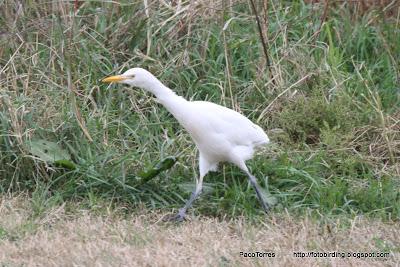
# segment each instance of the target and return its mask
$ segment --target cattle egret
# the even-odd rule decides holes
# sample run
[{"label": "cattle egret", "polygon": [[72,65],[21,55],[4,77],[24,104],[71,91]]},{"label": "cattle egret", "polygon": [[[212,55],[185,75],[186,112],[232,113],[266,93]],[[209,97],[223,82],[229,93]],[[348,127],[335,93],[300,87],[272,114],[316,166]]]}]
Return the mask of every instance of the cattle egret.
[{"label": "cattle egret", "polygon": [[184,219],[187,210],[199,195],[202,189],[203,178],[210,171],[216,171],[220,162],[229,162],[234,164],[240,168],[249,178],[250,182],[254,188],[264,210],[267,212],[269,207],[262,194],[256,179],[249,171],[244,161],[252,158],[256,147],[269,143],[269,139],[265,132],[257,125],[253,123],[246,117],[231,109],[210,102],[202,101],[189,101],[177,95],[170,89],[163,84],[154,76],[149,72],[141,68],[131,68],[121,75],[112,76],[101,80],[107,83],[115,82],[141,88],[154,94],[158,100],[177,120],[188,132],[191,136],[199,151],[199,170],[200,174],[197,179],[195,189],[192,193],[190,198],[185,205],[173,219],[180,221]]}]

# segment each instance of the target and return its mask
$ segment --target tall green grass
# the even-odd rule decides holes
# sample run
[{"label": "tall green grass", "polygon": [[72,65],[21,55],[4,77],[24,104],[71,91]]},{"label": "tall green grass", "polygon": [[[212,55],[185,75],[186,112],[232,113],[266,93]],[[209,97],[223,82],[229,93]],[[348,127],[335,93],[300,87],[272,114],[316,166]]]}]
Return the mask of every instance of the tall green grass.
[{"label": "tall green grass", "polygon": [[[247,2],[238,2],[231,7],[206,1],[195,4],[185,3],[180,7],[154,3],[149,6],[147,15],[142,1],[104,2],[27,2],[2,1],[1,6],[0,65],[0,192],[30,191],[35,195],[58,200],[83,199],[95,204],[95,199],[104,199],[118,205],[125,203],[132,207],[142,204],[154,208],[172,209],[181,206],[192,190],[197,172],[197,157],[195,147],[187,134],[167,111],[154,101],[152,96],[139,90],[99,83],[104,76],[138,66],[148,69],[179,94],[189,99],[212,101],[240,111],[265,129],[272,139],[272,144],[249,164],[261,183],[279,200],[274,212],[286,210],[301,213],[310,209],[318,215],[366,214],[388,219],[399,218],[400,214],[399,72],[400,48],[399,14],[387,17],[376,9],[362,15],[353,14],[345,3],[331,8],[324,23],[320,27],[323,4],[307,4],[300,1],[271,1],[268,13],[268,37],[273,83],[268,75],[254,17]],[[245,176],[233,166],[224,165],[221,170],[206,177],[203,197],[194,205],[194,211],[207,215],[250,216],[262,214],[255,195]],[[70,154],[76,169],[65,168],[44,162],[32,155],[29,147],[30,141],[39,139],[55,142]],[[132,183],[140,171],[169,156],[179,156],[179,162],[172,169],[141,185]]]}]

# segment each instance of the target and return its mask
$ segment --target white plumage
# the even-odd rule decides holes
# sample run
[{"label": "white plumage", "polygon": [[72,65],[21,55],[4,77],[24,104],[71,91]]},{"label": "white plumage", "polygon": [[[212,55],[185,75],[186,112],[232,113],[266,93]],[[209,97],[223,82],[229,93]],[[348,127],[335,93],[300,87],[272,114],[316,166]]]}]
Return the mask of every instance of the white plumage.
[{"label": "white plumage", "polygon": [[191,197],[183,208],[179,212],[175,219],[182,220],[184,219],[186,211],[201,192],[203,179],[206,174],[210,171],[216,171],[219,162],[229,162],[236,165],[247,174],[265,211],[267,211],[268,206],[263,197],[255,178],[249,171],[244,161],[252,158],[254,153],[255,148],[269,143],[269,139],[265,132],[257,125],[251,122],[248,118],[233,110],[210,102],[202,101],[189,101],[177,95],[170,89],[164,85],[149,72],[141,68],[132,68],[121,75],[113,76],[104,79],[103,82],[115,82],[122,83],[141,88],[154,94],[158,100],[178,121],[188,132],[191,136],[199,151],[199,166],[200,174],[196,184],[196,188]]}]

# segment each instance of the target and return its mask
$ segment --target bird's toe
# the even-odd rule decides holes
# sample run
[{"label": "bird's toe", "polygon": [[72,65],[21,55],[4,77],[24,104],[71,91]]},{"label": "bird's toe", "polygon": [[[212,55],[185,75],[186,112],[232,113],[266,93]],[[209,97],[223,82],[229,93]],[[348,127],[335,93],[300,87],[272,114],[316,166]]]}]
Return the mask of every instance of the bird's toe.
[{"label": "bird's toe", "polygon": [[184,222],[182,221],[186,220],[186,216],[183,214],[179,213],[177,214],[172,214],[168,215],[163,218],[163,221],[168,222]]}]

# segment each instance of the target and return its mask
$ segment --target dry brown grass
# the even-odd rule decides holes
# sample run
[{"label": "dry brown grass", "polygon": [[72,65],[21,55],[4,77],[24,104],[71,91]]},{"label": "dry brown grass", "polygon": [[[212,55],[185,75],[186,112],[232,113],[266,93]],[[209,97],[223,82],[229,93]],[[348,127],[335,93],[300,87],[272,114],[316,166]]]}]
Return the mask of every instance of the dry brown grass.
[{"label": "dry brown grass", "polygon": [[[40,218],[32,219],[29,201],[25,196],[16,198],[2,198],[0,206],[1,229],[0,250],[0,265],[5,266],[256,266],[267,265],[276,266],[313,265],[336,266],[395,266],[400,264],[399,247],[400,223],[391,224],[363,219],[358,217],[351,221],[341,220],[319,223],[314,222],[309,218],[295,219],[289,215],[273,216],[258,225],[248,222],[244,218],[231,221],[223,221],[212,218],[194,218],[190,221],[180,224],[171,224],[162,222],[163,215],[159,213],[152,213],[123,216],[117,210],[109,211],[102,215],[96,215],[85,210],[73,209],[75,212],[66,212],[64,204],[46,212]],[[390,251],[390,256],[384,260],[348,258],[305,258],[301,259],[294,257],[293,251],[320,251],[361,252]],[[240,255],[240,251],[249,252],[275,252],[275,258],[246,258]]]}]

